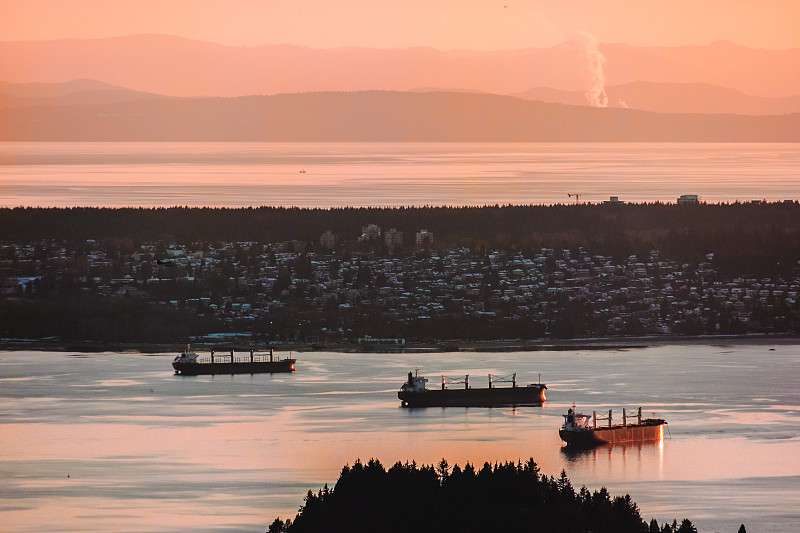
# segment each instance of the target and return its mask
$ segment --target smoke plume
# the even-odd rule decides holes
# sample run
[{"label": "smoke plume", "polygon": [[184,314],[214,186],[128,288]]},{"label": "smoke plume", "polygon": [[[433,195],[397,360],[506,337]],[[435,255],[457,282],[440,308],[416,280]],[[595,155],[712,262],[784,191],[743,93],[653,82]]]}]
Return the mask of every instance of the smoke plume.
[{"label": "smoke plume", "polygon": [[608,107],[608,97],[605,90],[605,77],[603,69],[603,65],[606,60],[599,50],[597,39],[590,33],[583,31],[579,31],[582,40],[584,45],[587,58],[590,76],[590,84],[585,94],[588,102],[591,106],[598,107]]}]

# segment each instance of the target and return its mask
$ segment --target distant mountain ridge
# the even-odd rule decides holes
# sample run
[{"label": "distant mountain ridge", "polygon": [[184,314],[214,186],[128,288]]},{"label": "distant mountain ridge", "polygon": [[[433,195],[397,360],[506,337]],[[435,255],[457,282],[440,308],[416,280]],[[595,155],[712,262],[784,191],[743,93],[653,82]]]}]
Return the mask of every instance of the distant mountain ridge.
[{"label": "distant mountain ridge", "polygon": [[7,107],[22,107],[56,105],[106,104],[126,102],[144,99],[162,99],[166,97],[152,93],[137,91],[115,86],[94,80],[72,80],[64,83],[30,83],[16,84],[0,81],[0,108]]},{"label": "distant mountain ridge", "polygon": [[124,89],[101,81],[86,79],[76,79],[58,83],[45,83],[41,82],[25,83],[11,83],[4,81],[0,81],[0,94],[4,94],[10,96],[28,98],[57,98],[76,93],[109,90]]},{"label": "distant mountain ridge", "polygon": [[[591,81],[586,48],[579,40],[547,48],[533,48],[510,51],[441,51],[424,47],[400,49],[376,49],[353,47],[330,49],[314,49],[288,45],[237,47],[162,35],[135,35],[103,39],[0,42],[1,79],[10,82],[62,82],[77,79],[92,79],[139,91],[176,96],[229,96],[326,91],[387,90],[407,91],[419,87],[450,87],[497,94],[521,93],[537,86],[569,91],[584,91]],[[800,49],[782,50],[750,49],[724,41],[705,46],[663,47],[637,47],[620,44],[600,44],[608,85],[621,85],[637,82],[664,83],[702,83],[733,89],[753,96],[779,98],[800,95]]]},{"label": "distant mountain ridge", "polygon": [[[800,96],[780,98],[767,98],[748,95],[735,90],[700,83],[686,84],[636,82],[628,84],[608,87],[609,107],[628,108],[661,113],[735,114],[752,115],[780,115],[800,112]],[[73,80],[65,83],[29,83],[17,84],[0,81],[0,107],[23,107],[53,105],[107,104],[149,99],[172,98],[152,93],[132,90],[93,80]],[[540,87],[509,96],[535,101],[580,106],[589,106],[585,91],[569,91]],[[480,91],[422,87],[411,90],[418,93],[441,92],[456,92],[485,94]]]},{"label": "distant mountain ridge", "polygon": [[[633,82],[626,84],[606,87],[610,107],[629,108],[664,113],[687,113],[716,114],[725,113],[749,115],[773,115],[788,114],[800,112],[800,95],[789,97],[775,98],[752,96],[737,90],[701,83],[669,83]],[[571,105],[588,105],[584,91],[567,91],[541,87],[512,95],[523,99]]]},{"label": "distant mountain ridge", "polygon": [[800,115],[764,116],[677,114],[660,114],[629,109],[604,109],[527,101],[514,97],[475,93],[364,91],[360,92],[327,92],[229,98],[148,98],[108,104],[48,105],[0,109],[0,141],[560,141],[792,142],[800,142]]}]

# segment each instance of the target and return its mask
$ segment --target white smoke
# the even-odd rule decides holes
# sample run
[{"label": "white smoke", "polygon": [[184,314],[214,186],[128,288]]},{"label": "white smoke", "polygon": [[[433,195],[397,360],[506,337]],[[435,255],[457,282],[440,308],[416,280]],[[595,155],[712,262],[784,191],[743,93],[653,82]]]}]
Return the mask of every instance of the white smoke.
[{"label": "white smoke", "polygon": [[588,102],[592,107],[608,107],[608,97],[605,90],[605,78],[603,65],[606,60],[598,48],[598,41],[592,34],[581,30],[579,34],[584,45],[587,57],[590,76],[591,76],[590,84],[585,94]]}]

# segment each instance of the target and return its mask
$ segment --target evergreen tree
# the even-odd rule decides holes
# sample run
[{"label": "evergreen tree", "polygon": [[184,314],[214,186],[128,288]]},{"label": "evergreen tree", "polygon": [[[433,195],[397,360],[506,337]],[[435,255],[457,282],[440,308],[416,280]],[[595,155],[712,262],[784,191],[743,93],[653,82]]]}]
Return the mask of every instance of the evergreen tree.
[{"label": "evergreen tree", "polygon": [[269,527],[267,533],[281,533],[285,532],[287,527],[292,524],[289,519],[288,523],[284,523],[284,521],[277,517]]},{"label": "evergreen tree", "polygon": [[360,531],[408,532],[409,527],[420,532],[437,531],[466,533],[491,531],[543,533],[553,531],[568,533],[591,531],[614,533],[633,533],[666,532],[697,533],[690,521],[684,520],[679,531],[676,522],[659,530],[656,520],[652,520],[649,527],[642,519],[637,506],[628,495],[611,499],[604,488],[591,494],[584,486],[577,495],[564,471],[558,478],[541,476],[534,461],[484,464],[478,473],[471,465],[449,467],[444,457],[436,467],[397,462],[387,471],[379,461],[372,459],[365,465],[358,461],[351,467],[345,466],[334,488],[307,493],[304,504],[293,522],[284,524],[278,519],[270,526],[271,533],[285,531],[289,533],[325,531],[330,533]]}]

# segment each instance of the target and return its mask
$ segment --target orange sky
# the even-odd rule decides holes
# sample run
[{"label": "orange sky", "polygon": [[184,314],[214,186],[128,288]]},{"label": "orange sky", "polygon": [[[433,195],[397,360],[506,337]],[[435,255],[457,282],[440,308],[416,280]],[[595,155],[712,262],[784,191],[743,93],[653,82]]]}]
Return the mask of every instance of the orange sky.
[{"label": "orange sky", "polygon": [[702,44],[725,39],[745,46],[778,49],[800,47],[800,0],[356,0],[0,0],[1,41],[104,37],[143,33],[162,33],[232,45],[293,44],[323,48],[346,46],[392,47],[431,46],[442,50],[461,49],[490,50],[544,47],[575,39],[579,31],[591,32],[600,42],[639,45],[669,45]]}]

